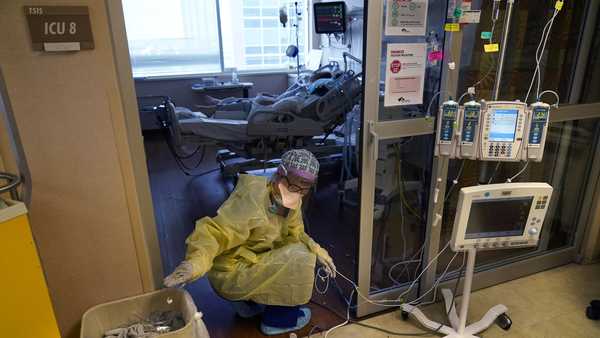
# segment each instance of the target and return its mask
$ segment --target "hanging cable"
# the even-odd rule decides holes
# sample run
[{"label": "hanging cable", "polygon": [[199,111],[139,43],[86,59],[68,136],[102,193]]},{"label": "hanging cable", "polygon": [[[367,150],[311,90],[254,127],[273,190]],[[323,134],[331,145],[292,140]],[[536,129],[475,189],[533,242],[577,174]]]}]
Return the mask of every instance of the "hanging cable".
[{"label": "hanging cable", "polygon": [[[396,161],[395,165],[396,177],[396,182],[399,193],[399,195],[401,202],[411,214],[421,222],[424,221],[418,211],[413,208],[408,201],[406,197],[405,192],[406,188],[403,176],[402,175],[402,164],[400,159],[401,153],[399,144],[394,144],[393,147],[396,154]],[[411,138],[405,142],[400,144],[404,144],[409,142],[413,139]]]},{"label": "hanging cable", "polygon": [[450,96],[451,94],[451,93],[447,91],[437,91],[432,97],[429,104],[427,109],[425,113],[426,113],[426,117],[431,117],[431,108],[436,98],[437,97],[444,92],[449,94]]},{"label": "hanging cable", "polygon": [[526,104],[534,84],[537,78],[537,84],[536,99],[539,98],[539,92],[541,84],[541,71],[540,66],[541,62],[545,49],[554,21],[560,10],[560,8],[556,3],[553,13],[551,17],[544,27],[542,31],[542,36],[539,43],[535,53],[536,61],[536,67],[526,95],[524,101]]},{"label": "hanging cable", "polygon": [[[430,336],[433,332],[415,332],[417,333],[399,332],[393,331],[372,325],[361,322],[350,318],[349,322],[355,325],[371,329],[393,336],[407,336],[411,337],[420,336]],[[324,309],[330,312],[339,318],[343,320],[347,320],[347,317],[339,313],[332,308],[324,304],[319,303],[311,300],[311,303]],[[311,332],[314,333],[312,329],[311,328]]]},{"label": "hanging cable", "polygon": [[487,184],[491,184],[493,180],[493,179],[498,171],[500,166],[502,162],[497,162],[496,166],[489,179],[487,183]]},{"label": "hanging cable", "polygon": [[[397,307],[404,303],[403,298],[406,295],[411,292],[416,283],[435,261],[448,249],[450,242],[449,240],[448,242],[427,265],[421,272],[413,281],[407,289],[395,299],[391,300],[380,300],[374,301],[370,299],[366,296],[361,293],[357,285],[349,278],[340,272],[336,270],[336,276],[338,276],[350,283],[358,296],[364,300],[364,303],[369,303],[373,305],[384,307]],[[319,289],[320,292],[326,293],[330,284],[326,280],[330,278],[329,274],[325,274],[318,272],[324,268],[320,267],[317,271],[317,277],[327,284],[325,289]]]},{"label": "hanging cable", "polygon": [[[361,295],[359,290],[355,283],[342,274],[336,271],[338,275],[352,284],[354,288],[351,293],[349,299],[347,299],[341,294],[340,295],[347,305],[345,318],[323,304],[312,302],[329,310],[345,321],[333,327],[326,332],[324,336],[327,337],[334,331],[350,323],[353,323],[365,327],[371,328],[379,331],[398,336],[420,336],[438,332],[443,327],[442,323],[436,330],[430,330],[430,332],[416,333],[404,333],[389,331],[373,326],[371,326],[355,321],[350,318],[350,309],[357,306],[351,306],[351,301],[353,298],[355,292],[362,298],[371,303],[381,306],[391,306],[389,305],[376,304],[379,302],[384,302],[384,300],[376,302],[371,301],[365,297]],[[455,253],[446,266],[442,274],[436,280],[432,288],[415,300],[409,303],[416,303],[432,291],[434,291],[434,302],[437,295],[437,288],[441,282],[445,278],[452,263],[459,253]],[[459,281],[465,264],[464,253],[463,254],[463,262],[459,269],[459,274],[453,295],[453,303]],[[449,242],[432,261],[437,259],[441,253],[443,253],[449,245]],[[319,270],[324,270],[321,266],[317,273],[321,279],[323,275],[319,271]],[[411,291],[412,285],[405,292]],[[422,305],[425,303],[418,303],[418,306]],[[429,263],[425,270],[431,265]],[[393,307],[397,307],[399,305],[392,305]],[[338,286],[338,292],[341,292]]]},{"label": "hanging cable", "polygon": [[[465,267],[466,260],[466,256],[465,252],[462,252],[462,261],[461,265],[458,269],[448,273],[443,273],[438,280],[438,281],[442,281],[449,274],[458,271],[460,277],[461,270],[462,271],[463,271]],[[432,289],[434,289],[434,294],[431,301],[417,304],[416,306],[419,307],[432,304],[436,302],[437,296],[437,291],[440,283],[437,283],[437,287],[434,282],[434,284],[435,290],[432,286]],[[454,296],[456,295],[456,291],[454,291]]]},{"label": "hanging cable", "polygon": [[445,268],[441,275],[429,290],[425,292],[416,299],[410,302],[409,304],[419,304],[422,299],[430,293],[435,290],[436,290],[437,293],[437,288],[438,286],[446,275],[451,265],[451,264],[458,255],[457,251],[452,257]]},{"label": "hanging cable", "polygon": [[459,170],[456,177],[453,179],[451,187],[448,190],[445,197],[444,198],[444,202],[446,202],[451,195],[455,187],[459,182],[459,180],[462,174],[465,164],[465,160],[463,159],[460,166]]},{"label": "hanging cable", "polygon": [[519,176],[527,169],[529,162],[528,160],[523,167],[518,173],[511,177],[507,179],[506,183],[511,183],[513,181]]},{"label": "hanging cable", "polygon": [[[403,265],[403,269],[399,275],[400,277],[404,275],[404,272],[408,270],[407,269],[408,265],[414,263],[419,263],[423,260],[419,259],[415,259],[416,256],[421,254],[424,249],[424,245],[420,245],[422,246],[411,256],[409,260],[404,260],[396,263],[389,268],[388,272],[388,276],[391,281],[395,284],[398,285],[402,283],[400,282],[393,277],[393,272],[398,266]],[[408,276],[410,279],[410,274]]]},{"label": "hanging cable", "polygon": [[554,104],[553,105],[554,107],[558,107],[560,101],[560,97],[558,93],[556,91],[552,90],[545,90],[539,94],[538,100],[541,100],[541,97],[545,94],[549,93],[553,94],[556,98],[556,100]]}]

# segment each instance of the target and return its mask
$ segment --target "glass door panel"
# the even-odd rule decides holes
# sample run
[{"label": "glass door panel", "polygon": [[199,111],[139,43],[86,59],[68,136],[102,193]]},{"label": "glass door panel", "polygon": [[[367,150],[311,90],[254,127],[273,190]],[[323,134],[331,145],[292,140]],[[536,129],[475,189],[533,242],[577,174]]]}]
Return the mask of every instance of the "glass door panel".
[{"label": "glass door panel", "polygon": [[413,280],[420,271],[421,266],[420,261],[424,249],[428,198],[431,173],[432,150],[434,139],[432,135],[425,135],[380,141],[378,158],[376,164],[376,175],[373,226],[373,247],[371,271],[371,292],[378,292],[399,286]]},{"label": "glass door panel", "polygon": [[[550,124],[543,161],[536,163],[530,162],[527,167],[513,182],[546,182],[554,187],[552,198],[542,231],[539,248],[532,248],[486,251],[481,251],[477,256],[477,266],[487,265],[491,267],[562,248],[573,246],[583,199],[586,189],[599,133],[600,119],[588,119]],[[447,244],[451,237],[460,187],[478,185],[482,162],[454,160],[450,164],[448,176],[448,190],[446,194],[445,210],[442,225],[440,244],[440,250]],[[500,163],[490,166],[492,170],[488,183],[502,183],[514,176],[524,167],[524,163],[497,162]],[[453,254],[448,250],[441,257],[437,267],[438,276],[444,271]],[[452,266],[460,266],[460,261],[454,260]],[[453,180],[459,182],[453,188]]]},{"label": "glass door panel", "polygon": [[587,70],[583,88],[582,103],[600,102],[600,18],[600,9],[596,19],[597,21],[594,34],[594,38],[590,49],[591,51],[588,62]]},{"label": "glass door panel", "polygon": [[[392,106],[386,107],[384,103],[387,57],[387,45],[393,43],[421,43],[426,44],[427,53],[443,50],[444,38],[445,34],[444,29],[444,23],[446,15],[446,5],[445,1],[429,1],[429,6],[427,14],[427,23],[426,34],[423,36],[403,36],[385,35],[385,29],[382,29],[382,36],[380,70],[380,99],[378,120],[383,121],[398,120],[426,116],[429,103],[439,90],[442,71],[442,61],[437,60],[429,61],[426,57],[422,61],[425,65],[424,89],[423,94],[423,103],[414,105]],[[384,14],[388,11],[387,5],[394,2],[384,1]],[[386,15],[382,23],[384,26],[389,15]]]},{"label": "glass door panel", "polygon": [[[509,100],[518,99],[524,102],[535,68],[535,55],[545,25],[554,12],[554,0],[524,0],[515,2],[507,45],[501,88],[499,98]],[[560,94],[561,102],[567,102],[572,80],[580,34],[586,6],[580,2],[567,1],[555,19],[542,60],[542,81],[541,90],[548,89],[556,90]],[[504,17],[506,11],[503,4],[495,26],[492,21],[493,15],[492,8],[495,1],[473,1],[473,8],[481,8],[482,12],[480,25],[468,25],[464,28],[458,94],[466,92],[468,87],[475,85],[478,99],[492,99],[492,93],[499,53],[483,53],[483,45],[491,41],[481,39],[481,31],[490,31],[494,27],[492,43],[500,43]],[[528,102],[535,100],[536,87],[528,97]],[[553,104],[555,98],[546,99]]]},{"label": "glass door panel", "polygon": [[[427,64],[427,44],[431,42],[429,52],[434,47],[442,52],[444,41],[443,25],[446,14],[446,2],[429,2],[425,33],[417,36],[391,36],[385,34],[386,5],[396,6],[398,1],[371,1],[365,3],[369,13],[365,38],[365,86],[362,139],[362,158],[360,178],[361,210],[358,283],[362,294],[369,294],[372,300],[392,298],[394,293],[398,294],[421,268],[419,264],[407,263],[406,269],[398,268],[408,260],[418,260],[424,250],[433,150],[433,119],[424,119],[426,107],[435,93],[439,91],[442,68],[442,62]],[[418,44],[425,52],[418,61],[425,71],[421,104],[385,107],[386,54],[390,43],[403,43]],[[358,304],[358,316],[384,309],[365,302]]]}]

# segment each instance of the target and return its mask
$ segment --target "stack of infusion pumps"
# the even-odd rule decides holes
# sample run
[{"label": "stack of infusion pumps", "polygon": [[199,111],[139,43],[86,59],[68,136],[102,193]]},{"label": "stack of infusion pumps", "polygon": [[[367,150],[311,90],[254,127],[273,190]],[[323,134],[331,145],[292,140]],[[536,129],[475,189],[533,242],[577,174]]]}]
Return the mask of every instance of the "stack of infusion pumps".
[{"label": "stack of infusion pumps", "polygon": [[451,158],[491,161],[532,161],[537,162],[542,160],[548,125],[550,105],[542,102],[536,102],[530,105],[519,101],[498,101],[482,102],[470,101],[461,106],[455,101],[450,100],[443,103],[440,110],[437,126],[437,139],[435,151],[435,156],[445,156]]}]

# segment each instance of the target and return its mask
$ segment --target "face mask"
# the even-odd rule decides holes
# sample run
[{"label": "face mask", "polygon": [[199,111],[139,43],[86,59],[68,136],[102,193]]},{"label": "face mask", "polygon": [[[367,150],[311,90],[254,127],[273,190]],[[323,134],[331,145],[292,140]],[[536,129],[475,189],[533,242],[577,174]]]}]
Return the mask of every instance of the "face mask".
[{"label": "face mask", "polygon": [[292,210],[298,209],[302,196],[303,195],[297,192],[291,192],[288,190],[286,185],[281,182],[278,185],[281,196],[281,201],[283,206],[289,209],[294,209]]}]

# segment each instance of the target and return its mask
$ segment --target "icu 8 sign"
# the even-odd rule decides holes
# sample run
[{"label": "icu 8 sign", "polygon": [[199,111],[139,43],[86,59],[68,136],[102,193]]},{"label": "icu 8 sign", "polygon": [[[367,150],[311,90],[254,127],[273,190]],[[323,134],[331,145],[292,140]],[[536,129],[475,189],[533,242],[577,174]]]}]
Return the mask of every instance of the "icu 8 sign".
[{"label": "icu 8 sign", "polygon": [[34,50],[50,51],[54,52],[61,51],[76,51],[84,49],[93,49],[94,45],[88,9],[86,6],[25,6],[25,14],[27,18],[32,42],[32,46]]}]

